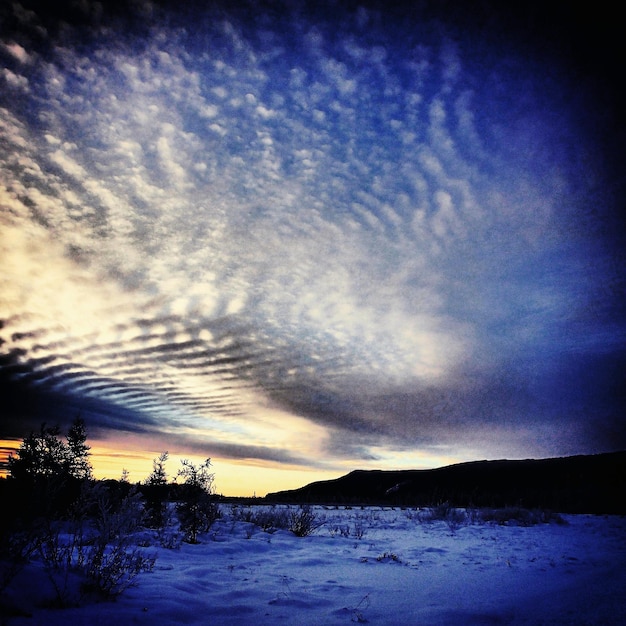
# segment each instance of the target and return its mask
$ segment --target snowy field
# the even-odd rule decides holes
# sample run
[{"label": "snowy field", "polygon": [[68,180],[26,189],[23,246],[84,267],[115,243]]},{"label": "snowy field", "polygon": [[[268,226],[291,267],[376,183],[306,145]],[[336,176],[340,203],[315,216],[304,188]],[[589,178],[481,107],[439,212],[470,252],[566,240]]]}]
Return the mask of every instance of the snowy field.
[{"label": "snowy field", "polygon": [[298,537],[287,530],[264,532],[258,525],[244,521],[245,510],[222,504],[222,518],[194,545],[182,543],[174,549],[162,547],[157,541],[141,549],[157,557],[153,571],[140,574],[133,585],[114,601],[88,603],[78,608],[54,609],[41,607],[50,583],[35,562],[14,581],[13,600],[32,614],[28,617],[6,617],[4,623],[19,625],[113,625],[139,624],[242,625],[252,624],[337,625],[354,623],[451,625],[506,624],[626,624],[626,517],[574,515],[563,516],[565,524],[550,523],[531,526],[478,522],[452,527],[444,521],[424,522],[415,509],[368,507],[342,508],[312,507],[317,523],[324,522],[310,536]]}]

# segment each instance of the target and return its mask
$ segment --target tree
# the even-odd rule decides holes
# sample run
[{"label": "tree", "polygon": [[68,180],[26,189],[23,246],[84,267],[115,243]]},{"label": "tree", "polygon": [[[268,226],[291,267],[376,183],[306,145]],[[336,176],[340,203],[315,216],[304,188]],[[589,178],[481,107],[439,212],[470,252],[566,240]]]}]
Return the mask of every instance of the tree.
[{"label": "tree", "polygon": [[[91,590],[110,597],[119,594],[131,584],[140,572],[152,570],[154,558],[145,556],[139,548],[131,547],[130,538],[143,522],[144,510],[141,495],[126,482],[92,480],[92,475],[84,421],[78,417],[70,428],[65,441],[61,440],[59,427],[47,427],[44,422],[38,432],[31,432],[23,441],[19,449],[9,459],[10,478],[1,482],[0,501],[8,503],[0,519],[0,593],[12,582],[23,567],[35,553],[43,566],[59,605],[74,604],[78,599],[76,593]],[[161,471],[166,457],[161,457]]]},{"label": "tree", "polygon": [[87,438],[85,425],[84,421],[79,415],[73,423],[68,432],[67,439],[67,470],[70,475],[81,480],[92,479],[92,468],[89,460],[90,452],[90,447],[86,443]]},{"label": "tree", "polygon": [[167,475],[165,469],[165,464],[168,458],[168,452],[164,451],[158,457],[153,460],[153,470],[146,480],[145,485],[141,490],[146,500],[146,524],[152,528],[161,528],[166,524],[168,517],[167,504],[167,500],[169,496],[169,490],[167,484]]},{"label": "tree", "polygon": [[69,430],[66,441],[61,440],[59,426],[49,427],[43,422],[38,432],[31,432],[24,440],[15,454],[10,455],[8,462],[10,474],[9,487],[14,495],[13,499],[14,519],[26,525],[36,519],[51,519],[55,516],[67,514],[79,496],[82,484],[91,479],[91,466],[89,462],[84,421],[77,419]]},{"label": "tree", "polygon": [[55,479],[59,480],[74,479],[81,481],[92,478],[92,470],[89,458],[90,447],[86,443],[87,438],[85,424],[81,417],[77,417],[70,428],[65,443],[60,438],[60,430],[58,426],[48,427],[44,422],[38,432],[31,432],[23,441],[15,456],[10,455],[8,462],[11,476],[19,480],[38,481],[44,479]]},{"label": "tree", "polygon": [[11,454],[8,460],[9,471],[12,477],[19,480],[32,482],[36,480],[62,476],[66,471],[67,447],[59,438],[60,430],[58,426],[48,428],[44,422],[38,432],[31,432],[23,441],[15,456]]},{"label": "tree", "polygon": [[178,477],[182,477],[184,481],[180,488],[181,498],[176,507],[181,529],[185,534],[185,540],[190,543],[197,543],[197,537],[199,533],[208,531],[212,524],[219,516],[219,508],[212,500],[214,476],[209,470],[211,464],[209,459],[197,466],[187,459],[181,461],[182,467],[178,473]]},{"label": "tree", "polygon": [[153,470],[146,480],[146,485],[165,485],[167,481],[167,475],[165,469],[165,463],[168,459],[168,452],[164,451],[158,457],[153,460]]},{"label": "tree", "polygon": [[193,463],[186,459],[181,460],[182,467],[178,472],[177,476],[184,478],[184,484],[201,490],[208,494],[213,494],[214,474],[209,472],[211,464],[210,458],[207,458],[204,463],[197,467]]}]

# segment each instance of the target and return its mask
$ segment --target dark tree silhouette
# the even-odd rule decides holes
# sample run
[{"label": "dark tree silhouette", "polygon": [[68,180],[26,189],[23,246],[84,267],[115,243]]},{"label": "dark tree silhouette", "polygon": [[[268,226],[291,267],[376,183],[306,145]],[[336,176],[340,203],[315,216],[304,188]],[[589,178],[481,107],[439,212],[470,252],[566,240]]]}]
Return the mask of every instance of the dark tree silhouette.
[{"label": "dark tree silhouette", "polygon": [[146,480],[141,489],[141,491],[146,501],[146,525],[152,528],[162,528],[168,520],[167,501],[169,495],[169,487],[167,484],[167,475],[165,469],[165,464],[168,458],[168,453],[166,450],[153,460],[153,470]]},{"label": "dark tree silhouette", "polygon": [[70,475],[81,480],[92,479],[92,468],[89,460],[90,452],[90,446],[86,444],[87,437],[85,423],[79,415],[73,423],[68,432],[67,439],[67,470]]},{"label": "dark tree silhouette", "polygon": [[81,417],[77,417],[69,429],[66,443],[60,439],[60,430],[58,426],[48,427],[44,422],[38,432],[31,432],[23,441],[15,455],[10,455],[8,465],[11,476],[17,480],[34,482],[43,479],[67,479],[86,480],[92,478],[92,470],[89,458],[90,447],[86,443],[87,438],[85,424]]},{"label": "dark tree silhouette", "polygon": [[8,460],[9,471],[12,477],[18,480],[32,482],[42,479],[61,477],[66,472],[67,462],[67,446],[59,438],[60,430],[58,426],[49,427],[44,423],[38,432],[31,432],[23,441],[15,456],[11,454]]},{"label": "dark tree silhouette", "polygon": [[154,486],[165,485],[167,481],[167,475],[165,469],[165,463],[168,458],[168,452],[164,451],[158,457],[153,460],[153,470],[146,480],[146,484]]}]

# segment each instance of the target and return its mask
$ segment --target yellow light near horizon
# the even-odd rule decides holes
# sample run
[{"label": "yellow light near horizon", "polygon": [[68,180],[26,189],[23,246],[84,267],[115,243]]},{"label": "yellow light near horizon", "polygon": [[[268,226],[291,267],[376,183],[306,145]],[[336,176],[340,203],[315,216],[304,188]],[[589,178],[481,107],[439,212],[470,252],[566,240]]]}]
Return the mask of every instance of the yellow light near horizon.
[{"label": "yellow light near horizon", "polygon": [[[211,459],[211,469],[215,477],[214,485],[216,493],[227,496],[252,497],[263,497],[268,493],[302,487],[312,482],[337,478],[355,469],[426,469],[440,467],[470,459],[412,451],[411,452],[389,453],[375,462],[366,463],[355,460],[346,460],[332,469],[309,468],[255,459],[236,460],[217,457]],[[119,442],[97,441],[92,444],[90,458],[95,479],[119,479],[124,469],[128,471],[130,483],[144,482],[153,470],[153,461],[166,449],[158,446],[164,442],[147,441],[129,435]],[[181,459],[187,459],[196,464],[202,464],[207,458],[192,454],[180,454],[173,452],[168,457],[165,467],[169,480],[173,480],[181,466]],[[0,476],[6,476],[6,461],[10,452],[19,449],[21,440],[0,440]]]},{"label": "yellow light near horizon", "polygon": [[[262,497],[271,492],[297,488],[314,481],[335,478],[343,474],[342,470],[336,471],[303,468],[295,466],[285,466],[275,463],[249,459],[236,461],[217,457],[211,459],[211,472],[215,474],[214,486],[217,493],[228,496]],[[161,453],[157,451],[144,451],[120,450],[95,444],[90,452],[95,479],[119,479],[125,468],[129,473],[130,483],[143,482],[153,470],[153,461]],[[206,457],[184,454],[169,454],[165,467],[169,479],[173,480],[181,466],[181,459],[187,459],[196,464],[204,463]]]},{"label": "yellow light near horizon", "polygon": [[[314,481],[335,478],[345,473],[341,469],[337,471],[310,469],[294,466],[283,466],[277,463],[266,462],[252,459],[235,461],[231,459],[211,458],[211,470],[215,476],[215,488],[217,493],[228,496],[262,497],[271,492],[297,488]],[[94,477],[99,480],[106,479],[120,479],[123,471],[128,470],[130,483],[136,483],[144,481],[152,471],[154,459],[165,450],[151,449],[138,449],[114,447],[107,443],[95,443],[90,450]],[[181,466],[181,459],[187,459],[196,464],[204,463],[206,457],[184,454],[170,454],[165,466],[169,479],[173,480]],[[0,477],[7,477],[6,467],[9,454],[19,448],[22,440],[0,440]]]}]

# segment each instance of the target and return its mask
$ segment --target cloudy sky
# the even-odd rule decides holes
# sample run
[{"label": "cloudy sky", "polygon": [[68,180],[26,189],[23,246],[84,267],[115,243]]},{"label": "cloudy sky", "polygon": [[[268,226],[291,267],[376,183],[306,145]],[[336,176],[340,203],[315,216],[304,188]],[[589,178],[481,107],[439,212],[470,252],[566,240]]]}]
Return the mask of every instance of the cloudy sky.
[{"label": "cloudy sky", "polygon": [[20,439],[42,422],[66,424],[79,412],[85,418],[97,461],[116,475],[136,459],[150,459],[161,451],[213,459],[218,490],[228,493],[263,493],[360,468],[429,467],[462,460],[556,456],[626,449],[624,411],[626,327],[624,313],[623,133],[610,16],[549,12],[530,4],[497,12],[488,4],[425,4],[310,2],[170,3],[135,0],[107,3],[85,0],[56,4],[18,0],[0,8],[0,440]]}]

